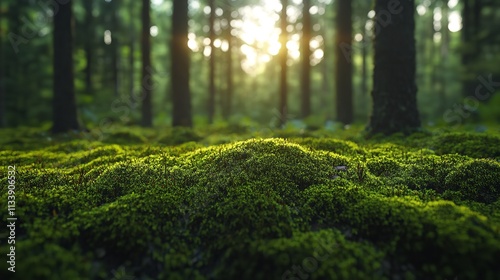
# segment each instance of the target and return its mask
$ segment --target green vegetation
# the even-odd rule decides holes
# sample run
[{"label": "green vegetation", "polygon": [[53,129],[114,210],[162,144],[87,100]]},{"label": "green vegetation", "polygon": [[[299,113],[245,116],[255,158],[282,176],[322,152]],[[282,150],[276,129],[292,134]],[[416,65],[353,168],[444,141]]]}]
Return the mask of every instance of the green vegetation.
[{"label": "green vegetation", "polygon": [[[496,279],[500,273],[500,152],[500,138],[497,134],[451,133],[419,133],[406,138],[399,135],[367,140],[359,136],[357,127],[350,131],[255,131],[242,127],[218,127],[211,131],[180,129],[166,130],[161,135],[150,130],[134,128],[110,132],[99,142],[91,134],[49,135],[39,130],[1,130],[0,164],[4,175],[9,165],[16,165],[16,276],[20,279],[174,279],[307,279],[449,279]],[[7,209],[7,177],[1,176],[1,209]],[[3,263],[1,279],[12,276]],[[9,248],[4,242],[0,248],[4,257]],[[0,232],[2,240],[9,235],[4,226]],[[8,211],[0,211],[2,220],[7,221]]]}]

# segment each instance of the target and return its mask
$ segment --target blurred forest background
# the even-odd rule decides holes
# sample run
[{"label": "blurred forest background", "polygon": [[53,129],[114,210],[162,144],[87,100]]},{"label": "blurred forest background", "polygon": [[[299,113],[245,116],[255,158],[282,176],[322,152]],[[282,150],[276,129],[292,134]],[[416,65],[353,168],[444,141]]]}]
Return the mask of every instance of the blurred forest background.
[{"label": "blurred forest background", "polygon": [[[54,37],[56,22],[57,13],[68,14],[59,24],[72,21],[72,46],[74,91],[79,122],[89,129],[114,124],[165,127],[173,124],[198,127],[217,123],[232,123],[276,127],[289,125],[319,128],[338,123],[346,124],[367,123],[372,110],[373,40],[376,20],[373,1],[361,0],[346,1],[340,0],[193,0],[187,1],[151,0],[73,0],[71,6],[65,1],[1,0],[0,8],[0,127],[36,126],[50,128],[53,122],[54,68],[58,55]],[[500,122],[500,98],[498,94],[500,75],[500,0],[415,0],[416,75],[418,108],[423,125],[459,125],[465,122]],[[189,78],[188,98],[177,100],[171,83]],[[185,76],[181,57],[172,52],[182,52],[182,46],[176,50],[175,41],[185,42],[189,53],[189,76]],[[174,40],[182,26],[183,19],[188,23],[187,39]],[[177,114],[192,114],[192,121],[175,120],[176,109],[172,104],[180,104]],[[188,19],[174,14],[185,5],[188,9]],[[474,93],[481,84],[483,88],[481,99]],[[285,69],[281,66],[283,54],[287,57]],[[288,48],[286,53],[281,46],[284,42]],[[286,83],[280,81],[285,71]],[[71,7],[68,13],[63,6]]]}]

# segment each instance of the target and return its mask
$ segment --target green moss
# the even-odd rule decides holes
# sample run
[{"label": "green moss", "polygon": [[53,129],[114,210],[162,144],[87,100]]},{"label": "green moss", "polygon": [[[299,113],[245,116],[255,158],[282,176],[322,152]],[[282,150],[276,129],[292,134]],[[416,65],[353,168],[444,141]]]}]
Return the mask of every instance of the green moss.
[{"label": "green moss", "polygon": [[330,151],[339,154],[349,156],[365,155],[367,153],[355,143],[351,141],[346,141],[338,139],[326,138],[318,138],[320,139],[312,138],[294,138],[289,140],[291,141],[315,150],[321,150]]},{"label": "green moss", "polygon": [[500,158],[500,146],[497,144],[500,143],[500,138],[499,136],[484,134],[456,133],[448,133],[436,136],[432,144],[433,149],[439,154],[451,154],[456,153],[476,158]]},{"label": "green moss", "polygon": [[490,203],[497,201],[500,196],[500,163],[492,160],[482,159],[471,160],[457,166],[456,170],[450,173],[446,178],[446,185],[447,189],[452,190],[459,191],[465,199],[481,202]]},{"label": "green moss", "polygon": [[[461,155],[422,148],[435,140],[419,135],[413,139],[393,138],[399,144],[369,141],[354,142],[329,138],[253,139],[208,147],[190,140],[202,138],[194,130],[165,131],[171,138],[164,144],[115,145],[83,140],[58,140],[46,148],[36,146],[28,151],[0,151],[0,160],[5,166],[16,163],[16,212],[20,222],[17,232],[20,252],[28,256],[22,264],[34,267],[28,276],[43,280],[49,270],[38,266],[37,262],[57,272],[54,277],[107,279],[114,278],[113,272],[124,268],[131,276],[141,279],[235,279],[302,278],[286,273],[296,267],[310,266],[316,249],[323,244],[334,244],[328,258],[317,260],[317,266],[306,274],[311,279],[452,279],[457,276],[466,279],[494,279],[500,272],[495,263],[500,257],[500,239],[499,194],[500,163],[491,159],[472,159],[477,155],[465,150]],[[159,139],[150,131],[133,128],[131,132],[152,139]],[[2,209],[6,208],[7,192],[0,195]],[[43,260],[45,249],[54,260]],[[5,187],[8,180],[3,176],[0,182]],[[5,228],[0,231],[0,237],[8,234]],[[0,217],[6,221],[7,212]],[[69,268],[70,262],[79,264]]]},{"label": "green moss", "polygon": [[262,240],[243,245],[237,246],[232,250],[227,252],[215,270],[214,277],[218,279],[386,279],[383,275],[383,253],[377,250],[372,246],[363,242],[349,242],[338,230],[324,230],[319,232],[297,233],[290,237],[270,240]]},{"label": "green moss", "polygon": [[202,138],[203,137],[193,130],[189,128],[188,128],[177,127],[173,128],[164,135],[160,137],[157,141],[158,143],[172,146],[181,144],[194,141],[194,142],[198,141],[202,139]]}]

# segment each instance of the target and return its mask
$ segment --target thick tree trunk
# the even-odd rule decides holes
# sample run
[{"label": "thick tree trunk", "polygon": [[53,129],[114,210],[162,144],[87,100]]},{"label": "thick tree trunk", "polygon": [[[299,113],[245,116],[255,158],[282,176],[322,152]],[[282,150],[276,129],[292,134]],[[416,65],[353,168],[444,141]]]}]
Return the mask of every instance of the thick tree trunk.
[{"label": "thick tree trunk", "polygon": [[65,4],[59,5],[59,10],[54,17],[54,27],[53,38],[54,58],[53,62],[54,70],[54,86],[53,109],[53,124],[52,131],[55,133],[60,133],[72,130],[79,130],[80,126],[78,120],[74,84],[73,55],[72,20],[72,0]]},{"label": "thick tree trunk", "polygon": [[353,97],[352,74],[353,70],[352,65],[352,16],[352,5],[351,0],[339,0],[337,4],[338,13],[337,14],[336,56],[336,63],[337,67],[336,76],[336,83],[337,117],[338,121],[348,125],[353,122]]},{"label": "thick tree trunk", "polygon": [[216,18],[215,9],[216,9],[215,4],[215,0],[209,0],[210,12],[209,22],[210,30],[210,35],[209,33],[211,51],[209,61],[209,88],[208,111],[208,119],[209,125],[213,123],[215,112],[215,47],[214,43],[215,39],[215,16]]},{"label": "thick tree trunk", "polygon": [[190,95],[189,78],[190,59],[189,55],[188,42],[188,1],[173,1],[172,31],[173,35],[172,37],[171,62],[173,106],[173,126],[179,126],[192,127],[191,99]]},{"label": "thick tree trunk", "polygon": [[[5,70],[6,66],[5,52],[4,47],[4,32],[0,32],[0,128],[2,128],[6,127],[6,103],[5,92],[6,74]],[[0,18],[0,30],[4,30],[3,22]],[[3,8],[1,3],[0,8]]]},{"label": "thick tree trunk", "polygon": [[287,69],[288,51],[286,45],[288,41],[288,37],[286,29],[287,25],[287,14],[288,0],[282,0],[281,23],[281,31],[280,40],[281,46],[279,56],[280,64],[281,68],[280,83],[280,100],[279,107],[280,119],[279,124],[281,128],[285,125],[287,118],[287,99],[288,95],[287,78]]},{"label": "thick tree trunk", "polygon": [[375,54],[375,63],[372,95],[373,99],[373,110],[368,129],[370,134],[382,133],[387,135],[398,132],[402,132],[406,134],[416,131],[420,128],[420,119],[416,99],[417,89],[415,80],[416,60],[415,41],[414,0],[406,1],[400,1],[400,11],[391,13],[391,22],[387,24],[379,24],[384,21],[382,13],[387,12],[390,0],[376,0],[375,7],[377,26],[374,44]]},{"label": "thick tree trunk", "polygon": [[465,47],[462,53],[462,63],[466,70],[466,77],[463,81],[462,89],[464,98],[474,94],[477,83],[475,79],[475,75],[468,75],[468,68],[471,64],[476,62],[480,51],[480,46],[477,40],[477,34],[481,31],[480,26],[480,22],[482,3],[480,0],[463,0],[462,20],[463,26],[461,33],[462,35],[462,42]]},{"label": "thick tree trunk", "polygon": [[146,127],[152,127],[152,87],[151,54],[150,31],[151,22],[150,17],[150,0],[142,0],[142,32],[141,41],[142,63],[142,68],[141,79],[142,83],[141,88],[142,93],[141,122],[141,126]]},{"label": "thick tree trunk", "polygon": [[311,16],[309,11],[311,6],[310,0],[303,0],[303,28],[301,42],[302,69],[301,82],[301,114],[303,119],[307,118],[311,113],[311,97],[310,80],[311,64],[310,59],[311,53],[310,46],[312,27]]}]

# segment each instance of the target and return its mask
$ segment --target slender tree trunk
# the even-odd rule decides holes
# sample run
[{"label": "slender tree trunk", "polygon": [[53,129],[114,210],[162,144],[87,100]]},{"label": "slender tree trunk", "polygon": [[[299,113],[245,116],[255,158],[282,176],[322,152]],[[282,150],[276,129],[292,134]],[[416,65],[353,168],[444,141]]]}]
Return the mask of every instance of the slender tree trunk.
[{"label": "slender tree trunk", "polygon": [[83,1],[84,5],[85,13],[85,35],[86,37],[84,41],[84,48],[86,64],[84,72],[85,74],[85,90],[86,94],[92,94],[92,87],[93,55],[94,31],[92,9],[93,11],[93,0],[87,0]]},{"label": "slender tree trunk", "polygon": [[365,117],[369,115],[368,110],[368,84],[367,86],[368,78],[368,71],[367,67],[368,51],[368,35],[365,26],[363,26],[362,55],[362,67],[361,80],[362,78],[361,85],[361,101],[362,115]]},{"label": "slender tree trunk", "polygon": [[337,120],[345,124],[350,124],[353,120],[353,104],[352,71],[353,71],[351,58],[352,54],[352,7],[351,0],[339,0],[337,4],[338,13],[337,14],[337,25],[336,48],[336,65],[337,63],[336,79]]},{"label": "slender tree trunk", "polygon": [[211,52],[209,60],[209,89],[208,112],[208,120],[209,124],[212,124],[214,120],[215,110],[215,51],[215,47],[214,43],[215,39],[215,16],[216,18],[215,9],[216,9],[215,4],[215,0],[209,0],[210,11],[209,24],[210,28],[210,32],[209,36],[210,40],[210,46]]},{"label": "slender tree trunk", "polygon": [[151,22],[150,17],[150,0],[142,0],[142,34],[141,41],[142,63],[142,68],[141,79],[142,83],[141,88],[142,93],[141,122],[141,126],[146,127],[152,127],[152,79],[151,54],[150,31]]},{"label": "slender tree trunk", "polygon": [[118,28],[119,30],[118,23],[118,15],[117,17],[118,9],[118,1],[111,1],[112,5],[111,17],[112,33],[112,45],[111,43],[112,55],[111,59],[112,61],[112,72],[113,86],[114,96],[117,97],[119,96],[119,68],[119,49]]},{"label": "slender tree trunk", "polygon": [[224,104],[223,116],[225,120],[228,120],[231,114],[232,106],[232,100],[234,89],[233,63],[233,56],[232,52],[233,46],[233,37],[231,34],[232,27],[231,26],[232,21],[233,21],[231,13],[231,9],[228,8],[225,12],[226,17],[228,25],[226,32],[226,38],[225,38],[228,43],[228,49],[226,53],[226,77],[227,81],[226,90],[226,94]]},{"label": "slender tree trunk", "polygon": [[[420,128],[420,119],[416,99],[417,89],[415,80],[416,60],[415,39],[414,0],[400,1],[401,12],[392,14],[390,23],[382,26],[378,23],[374,42],[375,56],[375,65],[373,79],[373,110],[368,129],[369,134],[383,133],[387,135],[398,132],[402,132],[406,134],[416,131]],[[381,12],[386,10],[391,0],[375,0],[376,21],[384,21],[379,16]]]},{"label": "slender tree trunk", "polygon": [[188,1],[177,1],[173,1],[172,30],[173,35],[172,37],[171,62],[173,105],[173,126],[179,126],[192,127],[192,123],[191,102],[189,82],[190,77],[189,73],[190,63],[188,44]]},{"label": "slender tree trunk", "polygon": [[288,35],[286,30],[287,24],[287,14],[288,0],[282,0],[281,23],[281,31],[280,40],[281,46],[279,55],[280,59],[281,72],[280,79],[280,102],[279,106],[280,118],[280,127],[284,126],[287,120],[287,99],[288,95],[287,78],[287,69],[288,51],[286,45],[288,41]]},{"label": "slender tree trunk", "polygon": [[54,58],[53,64],[54,66],[54,86],[53,109],[53,124],[52,131],[55,133],[60,133],[72,130],[80,130],[80,126],[78,120],[74,84],[73,56],[72,19],[72,0],[65,4],[59,5],[59,11],[54,16],[54,29],[53,36]]},{"label": "slender tree trunk", "polygon": [[441,54],[440,58],[441,62],[438,68],[440,68],[439,79],[439,83],[440,87],[438,92],[439,96],[439,102],[438,109],[441,114],[446,110],[446,99],[447,83],[446,74],[448,71],[448,59],[450,39],[450,32],[448,28],[449,22],[449,13],[448,0],[443,2],[442,15],[442,36],[440,54]]},{"label": "slender tree trunk", "polygon": [[311,66],[310,59],[311,53],[310,46],[312,27],[311,16],[309,11],[311,6],[310,0],[303,0],[303,28],[301,42],[302,67],[301,84],[301,114],[303,119],[307,118],[311,113],[311,91],[310,78]]},{"label": "slender tree trunk", "polygon": [[135,97],[135,49],[136,37],[137,37],[134,24],[135,9],[135,2],[130,1],[130,13],[131,17],[130,22],[130,31],[129,54],[128,60],[129,66],[129,93],[130,99],[132,103],[132,108],[136,108]]}]

